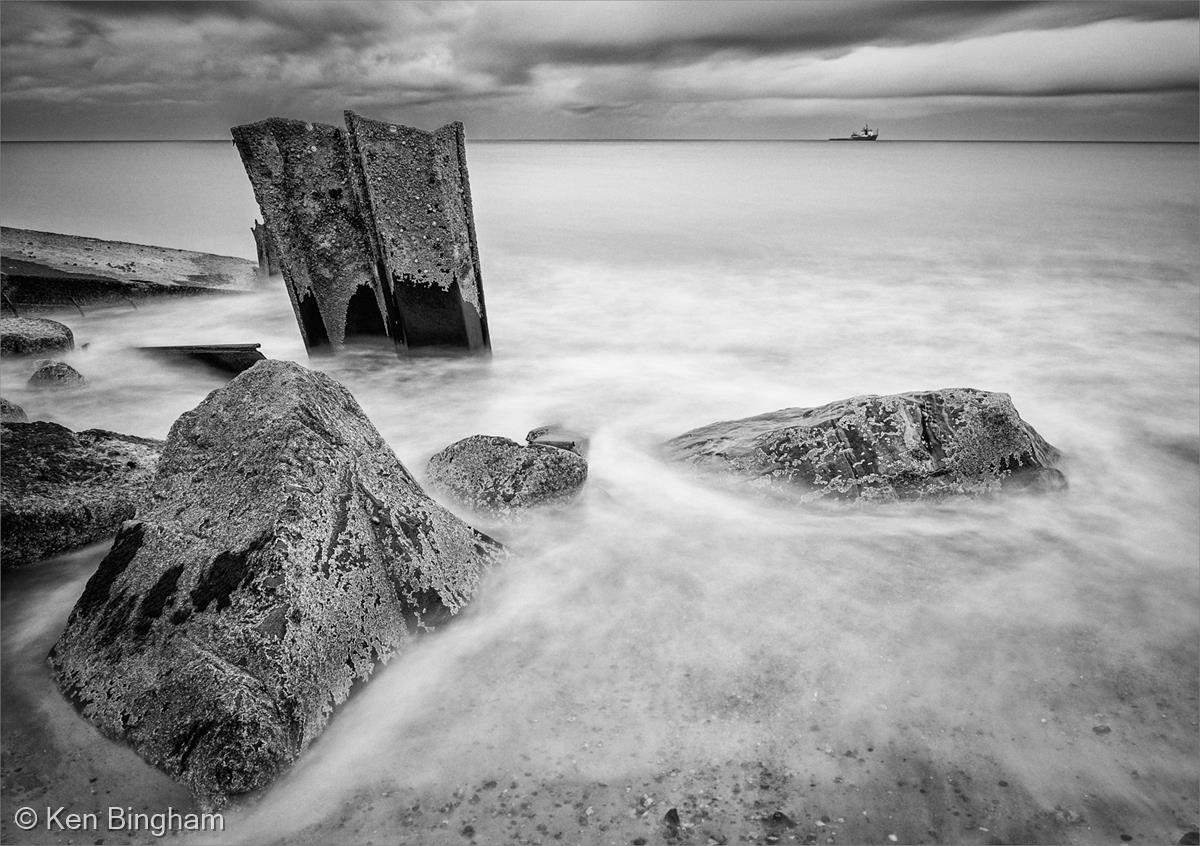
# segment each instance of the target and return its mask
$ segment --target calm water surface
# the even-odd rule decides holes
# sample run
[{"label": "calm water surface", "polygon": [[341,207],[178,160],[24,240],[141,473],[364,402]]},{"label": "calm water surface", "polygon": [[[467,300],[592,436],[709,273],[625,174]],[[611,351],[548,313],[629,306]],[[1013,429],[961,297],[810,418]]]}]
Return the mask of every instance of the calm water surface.
[{"label": "calm water surface", "polygon": [[[289,838],[309,826],[346,842],[389,821],[386,801],[359,798],[476,784],[517,767],[536,782],[632,783],[658,771],[702,772],[713,763],[757,761],[816,785],[860,814],[833,762],[843,750],[873,748],[857,785],[890,780],[901,760],[1001,779],[1046,814],[1080,815],[1062,837],[1079,842],[1126,832],[1160,842],[1196,827],[1200,640],[1200,195],[1196,145],[653,143],[473,143],[468,153],[494,354],[492,361],[396,361],[371,352],[311,363],[346,383],[405,464],[419,475],[432,452],[469,433],[521,436],[535,425],[559,420],[592,433],[590,495],[573,511],[501,533],[519,555],[490,581],[470,614],[382,670],[284,780],[229,818],[230,839]],[[792,511],[710,490],[654,459],[659,441],[711,421],[850,396],[965,385],[1010,393],[1022,416],[1065,453],[1070,491],[1057,497],[852,510],[840,516]],[[231,144],[4,144],[3,224],[253,257],[254,199]],[[131,344],[261,341],[266,355],[308,363],[281,284],[243,298],[184,302],[62,316],[88,348],[66,358],[92,382],[84,391],[48,397],[24,389],[29,364],[0,363],[4,394],[37,418],[158,437],[221,380],[137,358]],[[939,823],[943,841],[977,828],[1016,832],[978,784],[983,809]],[[47,614],[63,617],[95,559],[74,564],[27,602],[55,594]],[[14,644],[47,621],[5,609],[4,637]],[[632,823],[565,839],[629,842]],[[899,840],[931,839],[914,822]],[[462,842],[458,817],[439,837]]]}]

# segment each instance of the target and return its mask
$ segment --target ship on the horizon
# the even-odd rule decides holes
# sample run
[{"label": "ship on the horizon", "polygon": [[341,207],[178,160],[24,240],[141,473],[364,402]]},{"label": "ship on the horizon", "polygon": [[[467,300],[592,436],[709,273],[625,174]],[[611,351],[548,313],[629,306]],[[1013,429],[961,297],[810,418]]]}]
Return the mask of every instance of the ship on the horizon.
[{"label": "ship on the horizon", "polygon": [[878,129],[871,129],[868,124],[864,124],[863,130],[854,132],[847,138],[831,138],[830,141],[842,141],[846,140],[853,141],[876,141],[878,137]]}]

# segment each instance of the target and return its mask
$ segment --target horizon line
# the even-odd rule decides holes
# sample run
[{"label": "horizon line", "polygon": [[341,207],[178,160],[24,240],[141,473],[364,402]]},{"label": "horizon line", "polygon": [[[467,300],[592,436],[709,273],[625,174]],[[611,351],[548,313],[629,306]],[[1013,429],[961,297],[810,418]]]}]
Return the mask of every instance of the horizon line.
[{"label": "horizon line", "polygon": [[[834,141],[849,141],[849,137],[823,138],[669,138],[623,137],[619,138],[490,138],[468,139],[473,143],[737,143],[826,143]],[[1154,139],[971,139],[927,138],[882,138],[872,143],[1046,143],[1081,144],[1200,144],[1200,138],[1193,140]],[[0,139],[0,144],[33,143],[47,144],[62,143],[233,143],[233,138],[171,138],[55,139]]]}]

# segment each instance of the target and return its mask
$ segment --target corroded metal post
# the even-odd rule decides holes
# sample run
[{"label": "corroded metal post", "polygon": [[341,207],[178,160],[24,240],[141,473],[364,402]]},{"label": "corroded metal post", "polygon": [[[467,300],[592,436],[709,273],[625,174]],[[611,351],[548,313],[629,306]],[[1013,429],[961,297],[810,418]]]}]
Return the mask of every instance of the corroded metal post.
[{"label": "corroded metal post", "polygon": [[432,133],[345,113],[347,128],[275,118],[231,130],[261,208],[268,233],[278,246],[282,270],[306,345],[310,351],[327,344],[336,349],[358,336],[389,336],[400,352],[421,347],[444,347],[487,352],[490,346],[466,165],[462,123],[452,123]]}]

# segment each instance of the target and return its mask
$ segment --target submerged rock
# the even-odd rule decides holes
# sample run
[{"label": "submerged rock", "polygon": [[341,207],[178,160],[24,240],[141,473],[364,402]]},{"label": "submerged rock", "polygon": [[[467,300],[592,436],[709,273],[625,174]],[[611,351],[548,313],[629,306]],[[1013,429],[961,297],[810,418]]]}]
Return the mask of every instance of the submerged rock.
[{"label": "submerged rock", "polygon": [[1029,487],[1048,490],[1065,488],[1065,477],[1053,467],[1060,453],[1020,418],[1008,395],[964,387],[884,396],[860,396],[815,408],[791,408],[739,420],[715,423],[668,440],[664,450],[670,459],[692,463],[701,469],[727,472],[759,486],[798,488],[805,498],[892,500],[984,493],[1003,487]]},{"label": "submerged rock", "polygon": [[587,478],[587,462],[583,457],[570,450],[536,444],[525,446],[500,436],[474,435],[450,445],[433,456],[426,467],[430,484],[458,502],[482,513],[499,516],[530,507],[569,500],[579,492]]},{"label": "submerged rock", "polygon": [[0,317],[0,356],[29,355],[69,350],[75,348],[73,334],[67,326],[56,321],[43,318]]},{"label": "submerged rock", "polygon": [[28,381],[29,386],[39,389],[58,389],[79,387],[88,383],[86,378],[68,364],[56,361],[48,361],[40,364]]},{"label": "submerged rock", "polygon": [[323,730],[335,706],[415,634],[467,605],[485,571],[503,551],[499,544],[464,524],[425,495],[344,388],[330,378],[290,362],[267,360],[242,373],[177,420],[171,429],[146,508],[124,527],[78,601],[50,657],[59,686],[105,734],[127,741],[142,757],[188,785],[208,808],[271,782]]},{"label": "submerged rock", "polygon": [[112,536],[143,500],[156,467],[163,442],[100,430],[74,431],[50,422],[6,423],[0,430],[0,520],[3,524],[0,546],[4,568],[24,565]]},{"label": "submerged rock", "polygon": [[26,413],[22,407],[0,396],[0,423],[23,423],[28,421]]}]

